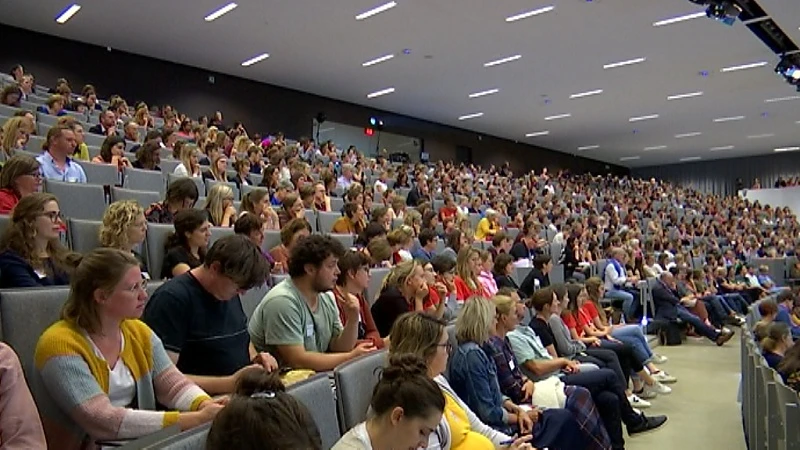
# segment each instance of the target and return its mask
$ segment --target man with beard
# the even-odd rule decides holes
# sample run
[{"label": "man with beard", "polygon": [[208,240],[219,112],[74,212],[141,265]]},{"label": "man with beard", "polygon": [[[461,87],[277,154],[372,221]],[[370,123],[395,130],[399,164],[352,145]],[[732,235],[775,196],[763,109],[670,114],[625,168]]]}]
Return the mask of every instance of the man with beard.
[{"label": "man with beard", "polygon": [[248,328],[252,342],[258,351],[268,351],[276,356],[282,368],[307,369],[319,372],[332,370],[341,363],[375,350],[373,343],[360,343],[356,345],[359,319],[359,300],[352,295],[342,307],[347,321],[343,327],[332,290],[339,274],[338,260],[344,253],[344,247],[337,241],[328,236],[312,235],[301,240],[292,248],[288,265],[289,277],[272,288],[264,297],[252,315]]}]

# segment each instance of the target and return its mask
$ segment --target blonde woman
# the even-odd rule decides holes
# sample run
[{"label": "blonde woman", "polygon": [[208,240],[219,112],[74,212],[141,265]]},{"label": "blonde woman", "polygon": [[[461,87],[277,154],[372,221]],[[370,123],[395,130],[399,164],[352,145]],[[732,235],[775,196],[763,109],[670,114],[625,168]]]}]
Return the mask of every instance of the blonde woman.
[{"label": "blonde woman", "polygon": [[175,175],[187,177],[198,177],[202,176],[198,160],[198,151],[196,146],[187,144],[184,144],[180,151],[180,157],[181,163],[175,168],[174,173]]},{"label": "blonde woman", "polygon": [[263,222],[265,231],[277,231],[281,230],[280,221],[278,214],[270,205],[269,193],[266,189],[260,188],[249,192],[242,197],[241,214],[251,213],[261,218]]},{"label": "blonde woman", "polygon": [[411,209],[406,211],[403,221],[403,224],[409,227],[412,231],[412,237],[417,237],[419,233],[422,223],[422,216],[418,210]]},{"label": "blonde woman", "polygon": [[24,149],[28,141],[30,135],[34,130],[33,123],[28,117],[12,117],[5,122],[2,128],[2,155],[0,155],[4,161],[12,157],[16,151]]},{"label": "blonde woman", "polygon": [[134,200],[125,200],[112,203],[105,211],[99,233],[100,246],[118,249],[131,254],[137,259],[143,278],[147,279],[151,278],[147,269],[146,260],[134,249],[144,241],[147,229],[147,222],[144,215],[144,209]]},{"label": "blonde woman", "polygon": [[209,191],[204,209],[208,217],[208,221],[214,226],[219,227],[232,227],[237,217],[236,210],[234,206],[234,192],[230,186],[223,184],[216,184]]},{"label": "blonde woman", "polygon": [[212,159],[210,168],[207,172],[203,173],[203,178],[214,181],[228,182],[227,174],[228,162],[228,158],[224,154],[220,153]]},{"label": "blonde woman", "polygon": [[480,272],[481,264],[480,251],[470,246],[466,246],[461,248],[457,255],[456,264],[456,275],[454,281],[457,301],[462,304],[472,296],[487,296],[478,278]]},{"label": "blonde woman", "polygon": [[246,156],[248,148],[255,144],[250,140],[246,134],[241,134],[234,139],[233,146],[230,154],[231,158],[236,158],[236,156],[240,154]]},{"label": "blonde woman", "polygon": [[424,311],[424,301],[428,293],[428,289],[422,264],[412,260],[403,262],[393,267],[384,280],[380,294],[371,308],[371,313],[381,337],[388,336],[394,323],[402,314],[412,311]]}]

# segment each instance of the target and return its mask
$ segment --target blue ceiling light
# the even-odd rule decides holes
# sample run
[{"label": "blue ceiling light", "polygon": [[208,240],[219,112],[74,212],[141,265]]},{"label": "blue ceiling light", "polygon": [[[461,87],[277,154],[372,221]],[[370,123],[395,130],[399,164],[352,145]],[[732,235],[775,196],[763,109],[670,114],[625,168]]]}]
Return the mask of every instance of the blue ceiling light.
[{"label": "blue ceiling light", "polygon": [[411,53],[411,49],[410,49],[407,48],[403,50],[403,54],[408,55],[412,54]]},{"label": "blue ceiling light", "polygon": [[709,72],[705,70],[701,71],[698,73],[703,77],[707,77],[709,76]]}]

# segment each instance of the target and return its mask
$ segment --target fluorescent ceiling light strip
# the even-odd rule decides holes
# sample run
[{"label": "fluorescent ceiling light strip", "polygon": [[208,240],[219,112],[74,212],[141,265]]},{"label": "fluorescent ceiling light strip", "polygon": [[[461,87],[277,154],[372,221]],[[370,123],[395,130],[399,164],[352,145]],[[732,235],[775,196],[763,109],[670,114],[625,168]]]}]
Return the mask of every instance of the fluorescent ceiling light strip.
[{"label": "fluorescent ceiling light strip", "polygon": [[647,59],[643,57],[639,58],[637,58],[629,60],[607,64],[603,66],[604,69],[608,69],[626,66],[644,62]]},{"label": "fluorescent ceiling light strip", "polygon": [[646,151],[659,150],[665,149],[668,147],[665,145],[660,145],[658,146],[654,146],[646,147],[642,150]]},{"label": "fluorescent ceiling light strip", "polygon": [[66,23],[69,20],[81,9],[81,6],[77,4],[73,4],[68,7],[60,14],[55,19],[57,23],[62,24]]},{"label": "fluorescent ceiling light strip", "polygon": [[577,148],[578,151],[582,151],[587,150],[596,149],[600,147],[599,145],[589,145],[587,146],[582,146]]},{"label": "fluorescent ceiling light strip", "polygon": [[628,156],[624,157],[622,157],[621,156],[620,161],[629,161],[636,160],[640,159],[640,156]]},{"label": "fluorescent ceiling light strip", "polygon": [[745,119],[745,116],[732,116],[730,117],[724,117],[713,119],[713,122],[719,123],[732,121],[736,121]]},{"label": "fluorescent ceiling light strip", "polygon": [[701,160],[702,158],[699,156],[694,156],[690,157],[684,157],[679,159],[680,162],[684,162]]},{"label": "fluorescent ceiling light strip", "polygon": [[651,115],[641,116],[637,117],[633,117],[629,118],[629,122],[635,122],[649,120],[655,119],[659,118],[659,114],[653,114]]},{"label": "fluorescent ceiling light strip", "polygon": [[710,148],[710,151],[715,151],[730,150],[736,148],[732,145],[728,145],[726,146],[722,146],[714,147]]},{"label": "fluorescent ceiling light strip", "polygon": [[536,137],[549,135],[549,131],[537,131],[539,132],[534,132],[526,134],[525,136],[528,137]]},{"label": "fluorescent ceiling light strip", "polygon": [[547,121],[555,120],[572,117],[570,113],[564,113],[566,114],[562,114],[551,116],[545,117],[544,120]]},{"label": "fluorescent ceiling light strip", "polygon": [[774,151],[777,152],[787,152],[800,150],[800,147],[796,146],[792,146],[794,147],[789,147],[775,148]]},{"label": "fluorescent ceiling light strip", "polygon": [[269,54],[267,53],[263,53],[245,61],[241,63],[242,66],[247,67],[251,66],[255,64],[268,58],[269,58]]},{"label": "fluorescent ceiling light strip", "polygon": [[755,139],[771,137],[775,136],[775,134],[773,133],[767,133],[765,134],[752,135],[746,137],[749,139]]},{"label": "fluorescent ceiling light strip", "polygon": [[653,23],[653,27],[658,27],[672,24],[707,16],[705,11],[701,11],[703,12],[698,12],[684,15],[658,21]]},{"label": "fluorescent ceiling light strip", "polygon": [[484,96],[491,95],[496,93],[500,90],[496,88],[492,89],[491,89],[474,93],[468,95],[469,98],[478,98]]},{"label": "fluorescent ceiling light strip", "polygon": [[490,67],[510,62],[520,59],[523,55],[518,54],[516,55],[515,55],[500,59],[484,63],[484,67]]},{"label": "fluorescent ceiling light strip", "polygon": [[758,62],[741,65],[722,68],[720,71],[724,73],[756,68],[765,66],[769,63],[766,61],[762,61]]},{"label": "fluorescent ceiling light strip", "polygon": [[676,133],[675,138],[682,138],[693,137],[702,135],[702,132],[691,132],[687,133],[677,134]]},{"label": "fluorescent ceiling light strip", "polygon": [[395,57],[395,55],[393,54],[388,54],[383,56],[367,61],[363,63],[362,64],[363,67],[367,67],[387,61]]},{"label": "fluorescent ceiling light strip", "polygon": [[398,5],[395,1],[392,1],[361,13],[355,16],[355,20],[362,20],[368,18],[372,16],[386,11]]},{"label": "fluorescent ceiling light strip", "polygon": [[335,127],[331,127],[329,128],[325,128],[318,130],[319,133],[323,133],[328,132],[335,130]]},{"label": "fluorescent ceiling light strip", "polygon": [[228,13],[239,6],[236,2],[231,2],[212,12],[203,19],[207,22],[214,21],[223,15]]},{"label": "fluorescent ceiling light strip", "polygon": [[602,94],[604,91],[601,89],[597,89],[599,90],[595,90],[578,93],[570,95],[569,99],[576,99],[590,96]]},{"label": "fluorescent ceiling light strip", "polygon": [[791,96],[778,98],[767,99],[763,102],[767,103],[770,103],[786,101],[800,99],[800,95],[795,95]]},{"label": "fluorescent ceiling light strip", "polygon": [[476,112],[478,113],[474,113],[465,115],[459,117],[458,120],[466,120],[480,117],[484,115],[484,113],[482,112]]},{"label": "fluorescent ceiling light strip", "polygon": [[373,98],[389,94],[395,92],[395,88],[394,87],[390,87],[384,89],[367,94],[367,98]]},{"label": "fluorescent ceiling light strip", "polygon": [[667,97],[667,100],[673,100],[689,98],[701,96],[703,95],[703,91],[698,91],[700,92],[696,92],[680,94],[672,95]]},{"label": "fluorescent ceiling light strip", "polygon": [[552,11],[556,8],[553,5],[545,7],[526,12],[507,17],[505,21],[510,23],[527,18],[535,16]]}]

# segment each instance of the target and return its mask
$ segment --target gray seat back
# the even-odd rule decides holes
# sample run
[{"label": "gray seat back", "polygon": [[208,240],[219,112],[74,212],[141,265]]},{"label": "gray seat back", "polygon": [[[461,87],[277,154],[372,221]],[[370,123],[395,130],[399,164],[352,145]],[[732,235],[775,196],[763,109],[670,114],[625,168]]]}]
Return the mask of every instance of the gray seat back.
[{"label": "gray seat back", "polygon": [[151,204],[159,202],[161,199],[161,193],[154,191],[143,191],[133,190],[116,187],[112,187],[111,194],[112,202],[127,200],[135,200],[139,205],[145,209],[147,209]]},{"label": "gray seat back", "polygon": [[124,171],[124,181],[123,186],[127,189],[131,190],[152,192],[156,191],[162,196],[164,195],[166,186],[164,176],[162,172],[142,169],[126,168]]},{"label": "gray seat back", "polygon": [[319,212],[318,217],[318,228],[319,232],[324,233],[331,233],[334,224],[342,215],[337,211],[339,210],[334,210],[334,212]]},{"label": "gray seat back", "polygon": [[371,268],[369,271],[370,276],[366,294],[366,299],[369,305],[372,305],[376,300],[382,286],[384,280],[390,271],[388,268]]},{"label": "gray seat back", "polygon": [[342,435],[336,413],[336,402],[328,373],[321,373],[290,386],[287,392],[294,397],[308,409],[320,433],[323,449],[329,449],[337,442]]},{"label": "gray seat back", "polygon": [[383,350],[354,359],[335,368],[333,373],[337,389],[337,406],[342,434],[366,419],[374,387],[378,382],[380,375],[379,368],[384,366],[388,352]]},{"label": "gray seat back", "polygon": [[[206,185],[201,177],[191,177],[190,179],[195,183],[198,189],[198,193],[200,197],[206,196]],[[174,180],[182,178],[186,178],[187,177],[182,177],[171,172],[167,172],[167,187]]]},{"label": "gray seat back", "polygon": [[211,422],[207,424],[185,431],[152,445],[144,447],[143,450],[205,450],[208,433],[211,427]]},{"label": "gray seat back", "polygon": [[174,232],[174,226],[170,224],[161,224],[149,223],[146,236],[147,260],[148,268],[151,278],[156,279],[160,279],[165,251],[164,246],[167,238],[170,233]]},{"label": "gray seat back", "polygon": [[101,221],[91,220],[68,219],[68,234],[71,250],[81,253],[86,253],[100,246],[99,233],[102,223]]},{"label": "gray seat back", "polygon": [[86,162],[81,162],[81,166],[86,174],[88,183],[92,184],[114,186],[120,184],[120,174],[116,166],[111,164],[105,164]]},{"label": "gray seat back", "polygon": [[242,295],[240,297],[241,304],[246,316],[249,320],[256,308],[264,297],[269,291],[269,289],[265,283],[264,285],[252,288]]},{"label": "gray seat back", "polygon": [[103,186],[77,183],[62,182],[50,180],[45,180],[45,191],[54,195],[58,198],[60,210],[65,217],[78,219],[93,220],[100,220],[104,213],[106,206],[105,194]]}]

